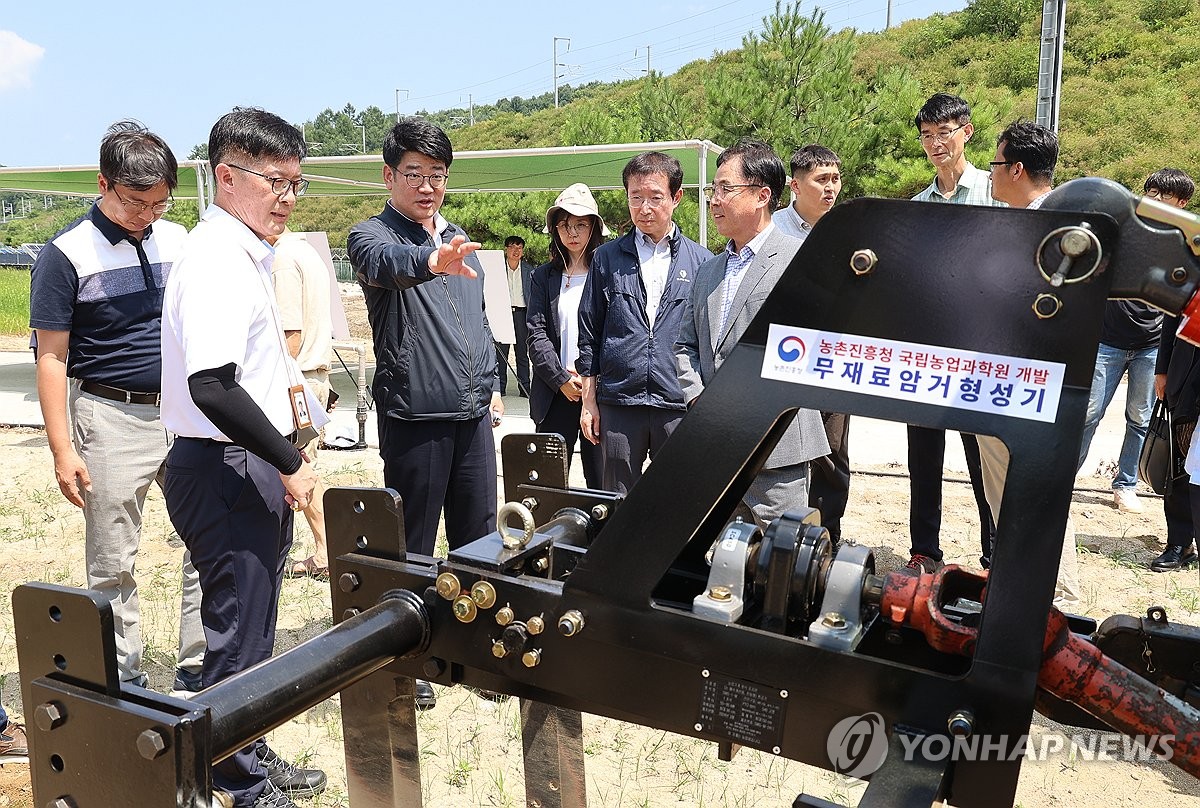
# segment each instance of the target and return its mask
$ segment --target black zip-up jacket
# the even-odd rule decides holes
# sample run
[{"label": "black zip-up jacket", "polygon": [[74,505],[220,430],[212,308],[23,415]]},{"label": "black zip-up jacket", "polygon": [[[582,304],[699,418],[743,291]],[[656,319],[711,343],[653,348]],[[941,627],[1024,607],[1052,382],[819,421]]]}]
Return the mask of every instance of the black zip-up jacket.
[{"label": "black zip-up jacket", "polygon": [[[478,278],[433,275],[427,263],[436,246],[426,230],[386,205],[382,213],[356,225],[348,234],[348,254],[364,292],[373,336],[376,366],[372,391],[381,415],[408,420],[468,420],[486,414],[498,381],[492,335],[484,314],[484,286],[482,266],[473,254],[464,262],[478,273]],[[464,232],[459,226],[448,223],[440,235],[444,244]]]}]

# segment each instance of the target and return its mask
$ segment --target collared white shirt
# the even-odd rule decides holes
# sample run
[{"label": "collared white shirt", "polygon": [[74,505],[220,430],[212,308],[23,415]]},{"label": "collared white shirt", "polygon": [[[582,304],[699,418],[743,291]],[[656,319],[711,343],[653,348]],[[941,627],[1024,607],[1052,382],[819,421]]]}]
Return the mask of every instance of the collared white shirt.
[{"label": "collared white shirt", "polygon": [[812,229],[812,225],[799,215],[792,203],[788,206],[773,213],[772,218],[773,223],[780,231],[801,241],[805,239]]},{"label": "collared white shirt", "polygon": [[167,429],[179,436],[230,440],[198,410],[189,393],[188,378],[196,372],[236,364],[235,379],[283,436],[295,430],[288,389],[298,369],[287,354],[270,278],[273,250],[238,219],[216,205],[210,205],[183,245],[182,254],[170,274],[165,291],[162,322],[162,422]]},{"label": "collared white shirt", "polygon": [[506,259],[505,264],[508,282],[511,306],[515,308],[526,308],[526,302],[524,298],[523,275],[523,265],[520,260],[515,270],[509,267]]},{"label": "collared white shirt", "polygon": [[656,243],[640,229],[636,229],[634,238],[639,260],[641,277],[646,291],[646,312],[650,326],[654,325],[656,314],[666,288],[671,261],[671,239],[675,233],[677,226],[673,221],[665,236]]},{"label": "collared white shirt", "polygon": [[728,242],[725,248],[727,259],[725,274],[722,283],[722,307],[721,320],[717,331],[718,335],[724,334],[731,310],[732,305],[745,274],[744,270],[749,266],[765,241],[776,227],[772,221],[767,227],[739,249],[735,250],[732,241]]}]

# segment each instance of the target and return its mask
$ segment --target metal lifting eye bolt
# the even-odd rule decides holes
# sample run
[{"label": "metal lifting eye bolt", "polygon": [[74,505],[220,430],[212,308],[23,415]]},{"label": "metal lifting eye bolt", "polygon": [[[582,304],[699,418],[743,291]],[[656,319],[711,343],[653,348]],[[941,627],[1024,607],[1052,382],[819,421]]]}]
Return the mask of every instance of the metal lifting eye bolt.
[{"label": "metal lifting eye bolt", "polygon": [[[501,506],[497,515],[497,523],[502,539],[503,546],[510,550],[521,550],[533,539],[535,526],[533,514],[529,508],[518,502],[507,502]],[[508,518],[511,514],[519,516],[522,522],[522,531],[514,535],[508,526]]]}]

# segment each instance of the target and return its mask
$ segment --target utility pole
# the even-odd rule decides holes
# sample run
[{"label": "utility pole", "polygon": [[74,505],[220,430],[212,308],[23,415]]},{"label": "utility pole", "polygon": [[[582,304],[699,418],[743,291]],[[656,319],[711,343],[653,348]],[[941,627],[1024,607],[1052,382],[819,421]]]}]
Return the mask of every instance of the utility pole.
[{"label": "utility pole", "polygon": [[357,125],[362,131],[362,154],[366,155],[367,151],[366,140],[366,129],[365,125]]},{"label": "utility pole", "polygon": [[885,29],[890,29],[891,25],[892,15],[892,0],[887,0],[886,14]]},{"label": "utility pole", "polygon": [[1039,60],[1036,122],[1057,133],[1062,79],[1063,44],[1065,29],[1065,0],[1043,0],[1042,7],[1041,38]]},{"label": "utility pole", "polygon": [[649,77],[651,74],[651,45],[648,44],[646,47],[646,75]]},{"label": "utility pole", "polygon": [[400,94],[401,92],[405,93],[405,101],[409,98],[411,92],[407,89],[396,88],[395,93],[396,123],[399,123],[400,119]]},{"label": "utility pole", "polygon": [[569,52],[570,42],[570,38],[562,37],[553,37],[553,48],[552,71],[554,94],[554,101],[555,109],[559,107],[558,81],[559,75],[557,72],[558,67],[567,65],[558,63],[557,50],[557,43],[564,40],[567,44],[567,49]]},{"label": "utility pole", "polygon": [[469,122],[472,127],[475,123],[473,103],[473,95],[469,93]]}]

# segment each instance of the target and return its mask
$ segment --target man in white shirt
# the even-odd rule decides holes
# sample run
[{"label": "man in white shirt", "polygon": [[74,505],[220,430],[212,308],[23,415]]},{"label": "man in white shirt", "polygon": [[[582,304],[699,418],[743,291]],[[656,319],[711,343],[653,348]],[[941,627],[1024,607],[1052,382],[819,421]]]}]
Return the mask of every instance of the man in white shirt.
[{"label": "man in white shirt", "polygon": [[[783,232],[804,241],[813,227],[836,203],[842,187],[841,159],[833,150],[819,144],[810,144],[795,150],[790,159],[791,178],[789,186],[793,194],[793,203],[773,213],[773,223]],[[840,522],[848,503],[850,480],[849,447],[849,415],[822,411],[821,415],[830,449],[830,454],[813,460],[809,465],[809,505],[820,510],[823,525],[835,543],[841,540]]]},{"label": "man in white shirt", "polygon": [[790,161],[791,176],[789,186],[794,198],[790,205],[775,212],[772,217],[774,224],[784,233],[803,241],[819,219],[835,205],[842,187],[841,158],[832,150],[819,144],[810,144],[797,149],[792,155]]},{"label": "man in white shirt", "polygon": [[[272,249],[264,239],[281,233],[306,183],[299,168],[306,146],[296,129],[279,117],[258,109],[237,108],[215,123],[208,142],[215,187],[214,201],[189,236],[167,284],[162,323],[162,421],[177,437],[168,456],[164,492],[170,518],[192,554],[204,594],[200,617],[209,643],[202,674],[206,688],[272,656],[282,568],[291,542],[293,512],[310,504],[317,476],[296,448],[308,414],[318,415],[316,401],[295,403],[290,388],[305,389],[299,369],[288,354],[271,284]],[[311,796],[324,790],[326,778],[320,770],[302,770],[280,759],[261,739],[212,767],[214,786],[230,794],[237,808],[295,808],[288,794]]]}]

